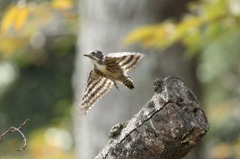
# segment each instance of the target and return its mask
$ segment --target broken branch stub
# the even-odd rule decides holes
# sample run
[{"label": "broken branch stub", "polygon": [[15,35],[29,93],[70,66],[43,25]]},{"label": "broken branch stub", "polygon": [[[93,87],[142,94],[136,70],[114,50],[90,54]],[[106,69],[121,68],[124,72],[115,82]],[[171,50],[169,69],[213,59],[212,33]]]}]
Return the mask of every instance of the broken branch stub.
[{"label": "broken branch stub", "polygon": [[140,159],[179,159],[185,156],[207,132],[210,127],[204,112],[200,107],[197,99],[191,90],[185,85],[183,81],[175,77],[170,76],[163,79],[154,81],[154,89],[155,93],[150,101],[142,108],[140,112],[127,122],[123,124],[118,124],[111,129],[109,137],[110,137],[108,144],[103,149],[95,158],[96,159]]}]

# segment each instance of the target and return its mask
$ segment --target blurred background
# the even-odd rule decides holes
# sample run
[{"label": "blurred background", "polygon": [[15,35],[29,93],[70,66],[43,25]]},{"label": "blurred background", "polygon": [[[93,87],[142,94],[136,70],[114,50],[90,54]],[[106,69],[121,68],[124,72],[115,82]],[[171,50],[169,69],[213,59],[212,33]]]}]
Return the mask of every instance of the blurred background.
[{"label": "blurred background", "polygon": [[[101,1],[95,0],[0,0],[0,135],[11,126],[19,126],[25,119],[29,118],[29,122],[22,129],[28,141],[28,146],[26,150],[19,152],[15,151],[22,146],[23,142],[20,134],[16,133],[5,136],[0,145],[0,159],[52,159],[93,158],[101,150],[108,140],[108,133],[111,127],[120,122],[124,122],[128,120],[141,109],[153,95],[152,80],[170,75],[178,76],[191,88],[198,98],[208,118],[210,125],[210,129],[207,134],[191,153],[187,155],[185,159],[240,159],[240,36],[240,0],[181,0],[175,1],[161,0],[143,1],[135,0],[105,0]],[[86,117],[81,119],[73,107],[80,102],[87,78],[88,73],[92,66],[89,60],[84,58],[82,54],[94,49],[98,49],[104,52],[132,51],[143,52],[145,56],[136,69],[129,73],[135,82],[136,89],[131,92],[120,85],[120,91],[113,90],[90,110]]]}]

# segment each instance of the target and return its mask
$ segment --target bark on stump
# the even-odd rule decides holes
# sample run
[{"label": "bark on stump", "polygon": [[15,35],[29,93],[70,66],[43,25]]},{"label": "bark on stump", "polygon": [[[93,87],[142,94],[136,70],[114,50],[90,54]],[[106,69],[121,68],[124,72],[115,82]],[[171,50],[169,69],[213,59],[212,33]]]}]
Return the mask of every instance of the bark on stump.
[{"label": "bark on stump", "polygon": [[155,93],[150,101],[142,108],[140,112],[127,122],[118,124],[111,129],[109,135],[109,142],[95,158],[96,159],[174,159],[178,159],[183,158],[206,133],[210,127],[204,112],[200,107],[198,100],[190,89],[185,85],[183,81],[175,77],[170,76],[163,79],[154,81],[154,89]]}]

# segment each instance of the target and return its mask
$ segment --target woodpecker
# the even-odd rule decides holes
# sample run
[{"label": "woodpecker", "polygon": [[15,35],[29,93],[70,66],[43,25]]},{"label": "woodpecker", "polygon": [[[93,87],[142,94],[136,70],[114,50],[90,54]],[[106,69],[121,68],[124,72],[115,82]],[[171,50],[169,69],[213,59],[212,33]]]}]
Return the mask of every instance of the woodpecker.
[{"label": "woodpecker", "polygon": [[134,69],[143,56],[144,55],[140,53],[128,52],[123,52],[111,53],[105,56],[101,51],[96,50],[92,51],[91,51],[87,54],[83,54],[90,59],[94,66],[92,70],[90,71],[87,82],[87,85],[84,92],[80,107],[79,107],[81,114],[86,114],[86,113],[95,103],[98,100],[109,92],[113,85],[118,89],[118,87],[116,83],[116,81],[126,86],[127,88],[132,89],[134,88],[133,82],[130,77],[127,76],[127,72],[130,70]]}]

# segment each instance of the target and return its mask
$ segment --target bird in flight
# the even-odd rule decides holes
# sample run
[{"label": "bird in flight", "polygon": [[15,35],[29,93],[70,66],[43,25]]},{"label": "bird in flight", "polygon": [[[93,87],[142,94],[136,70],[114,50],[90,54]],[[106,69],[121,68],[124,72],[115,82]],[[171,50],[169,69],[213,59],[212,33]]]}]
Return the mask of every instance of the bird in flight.
[{"label": "bird in flight", "polygon": [[94,66],[92,70],[90,71],[87,82],[87,85],[84,92],[80,107],[79,109],[80,109],[81,114],[86,114],[86,113],[95,103],[98,100],[109,92],[113,85],[118,89],[118,87],[116,83],[116,81],[126,86],[127,88],[132,89],[134,88],[133,81],[127,76],[127,72],[135,68],[137,64],[141,59],[144,55],[140,53],[130,52],[123,52],[111,53],[105,56],[101,51],[96,50],[92,51],[91,51],[87,54],[83,54],[90,59]]}]

